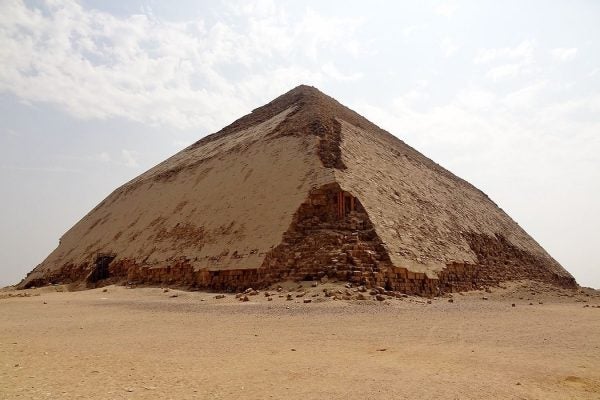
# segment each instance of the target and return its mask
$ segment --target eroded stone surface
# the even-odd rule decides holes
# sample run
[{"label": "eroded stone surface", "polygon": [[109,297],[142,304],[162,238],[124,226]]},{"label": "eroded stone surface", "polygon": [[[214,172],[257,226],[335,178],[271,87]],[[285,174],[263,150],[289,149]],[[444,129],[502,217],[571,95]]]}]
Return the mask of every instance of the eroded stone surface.
[{"label": "eroded stone surface", "polygon": [[[576,286],[574,279],[517,224],[480,191],[351,110],[313,88],[300,86],[212,135],[201,140],[114,191],[62,237],[59,245],[19,286],[23,288],[51,283],[72,283],[74,287],[93,287],[115,282],[231,290],[262,287],[283,280],[333,280],[398,292],[427,295],[481,288],[504,280],[531,279],[568,287]],[[106,270],[98,267],[100,254],[114,255]]]},{"label": "eroded stone surface", "polygon": [[477,289],[507,280],[526,279],[535,279],[565,287],[575,287],[575,281],[554,274],[544,266],[543,261],[511,245],[503,238],[493,238],[472,234],[466,236],[478,258],[478,264],[459,262],[448,263],[436,278],[430,278],[426,274],[393,265],[387,252],[360,200],[350,195],[334,183],[313,190],[295,213],[291,226],[283,236],[282,242],[266,255],[260,268],[212,270],[206,269],[194,269],[189,259],[183,258],[167,266],[159,267],[147,266],[128,259],[122,259],[110,264],[110,277],[99,282],[90,279],[94,274],[94,268],[84,264],[77,266],[69,265],[47,281],[33,281],[33,286],[53,282],[74,282],[85,280],[88,287],[118,282],[126,282],[131,284],[174,285],[220,290],[237,291],[250,287],[264,287],[283,280],[329,280],[346,281],[359,286],[419,295],[438,295],[444,293]]}]

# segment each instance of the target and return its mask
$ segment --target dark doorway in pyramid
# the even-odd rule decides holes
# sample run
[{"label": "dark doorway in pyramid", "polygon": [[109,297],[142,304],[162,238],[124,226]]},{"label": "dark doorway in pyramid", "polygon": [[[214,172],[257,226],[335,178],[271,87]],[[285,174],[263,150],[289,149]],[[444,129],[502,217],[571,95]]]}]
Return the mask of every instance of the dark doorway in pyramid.
[{"label": "dark doorway in pyramid", "polygon": [[97,254],[93,269],[89,277],[89,283],[95,283],[101,280],[107,279],[110,275],[109,270],[109,266],[112,261],[117,255],[112,254],[101,253]]}]

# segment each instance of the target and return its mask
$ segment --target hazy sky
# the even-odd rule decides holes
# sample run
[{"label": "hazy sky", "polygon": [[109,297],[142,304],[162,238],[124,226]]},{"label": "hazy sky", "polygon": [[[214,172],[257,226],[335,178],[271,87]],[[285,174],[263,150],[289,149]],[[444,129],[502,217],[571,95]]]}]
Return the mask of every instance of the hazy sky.
[{"label": "hazy sky", "polygon": [[584,285],[600,287],[600,1],[425,1],[421,2],[335,1],[127,1],[0,1],[0,285],[17,282],[57,246],[59,237],[115,188],[179,150],[299,84],[311,84],[339,100],[484,191]]}]

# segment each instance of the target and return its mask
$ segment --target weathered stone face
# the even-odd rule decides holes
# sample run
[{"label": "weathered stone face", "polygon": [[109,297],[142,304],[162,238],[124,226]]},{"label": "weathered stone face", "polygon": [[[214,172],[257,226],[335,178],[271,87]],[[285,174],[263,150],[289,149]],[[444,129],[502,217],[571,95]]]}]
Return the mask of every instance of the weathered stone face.
[{"label": "weathered stone face", "polygon": [[569,287],[577,285],[572,277],[486,195],[354,112],[312,88],[300,86],[216,133],[203,139],[116,190],[62,237],[59,247],[20,284],[21,288],[52,283],[73,283],[83,288],[123,282],[230,290],[261,287],[284,280],[328,279],[422,295],[474,289],[512,279],[533,279]]}]

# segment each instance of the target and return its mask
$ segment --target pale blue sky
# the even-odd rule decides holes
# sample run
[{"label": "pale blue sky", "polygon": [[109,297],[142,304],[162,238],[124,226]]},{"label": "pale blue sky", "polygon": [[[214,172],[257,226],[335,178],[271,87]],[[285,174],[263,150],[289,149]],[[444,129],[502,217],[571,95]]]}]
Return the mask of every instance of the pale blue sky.
[{"label": "pale blue sky", "polygon": [[0,285],[17,282],[57,246],[59,237],[115,188],[194,141],[218,129],[300,83],[311,84],[344,103],[487,193],[584,285],[600,287],[599,235],[600,211],[600,2],[591,1],[470,1],[390,2],[374,1],[281,1],[201,2],[193,1],[25,1],[1,0],[0,5],[0,216]]}]

